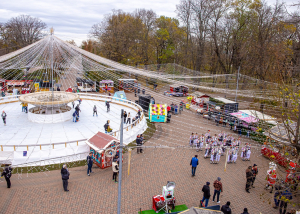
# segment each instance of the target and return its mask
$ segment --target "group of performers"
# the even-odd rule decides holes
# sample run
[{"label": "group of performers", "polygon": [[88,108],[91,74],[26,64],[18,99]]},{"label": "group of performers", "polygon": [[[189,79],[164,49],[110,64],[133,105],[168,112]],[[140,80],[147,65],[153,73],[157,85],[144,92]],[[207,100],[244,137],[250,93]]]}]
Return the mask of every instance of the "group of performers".
[{"label": "group of performers", "polygon": [[[213,136],[210,135],[210,130],[208,130],[208,132],[204,135],[203,133],[200,137],[197,133],[192,133],[190,137],[189,145],[192,147],[195,147],[197,151],[202,151],[203,147],[205,149],[204,158],[206,158],[210,157],[210,162],[211,164],[215,164],[219,163],[220,159],[220,157],[224,155],[227,147],[229,149],[228,152],[228,157],[227,162],[230,163],[236,163],[241,142],[240,137],[236,139],[230,134],[228,135],[222,131],[222,132]],[[251,150],[251,146],[247,143],[246,146],[241,148],[241,157],[243,161],[248,160],[250,160]]]}]

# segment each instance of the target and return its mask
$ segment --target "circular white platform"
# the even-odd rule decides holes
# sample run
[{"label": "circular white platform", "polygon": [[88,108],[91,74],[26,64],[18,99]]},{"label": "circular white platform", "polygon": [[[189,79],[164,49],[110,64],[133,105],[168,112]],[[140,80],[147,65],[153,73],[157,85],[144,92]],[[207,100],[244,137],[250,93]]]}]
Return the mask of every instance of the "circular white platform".
[{"label": "circular white platform", "polygon": [[[0,153],[0,163],[11,162],[15,165],[26,164],[44,160],[50,160],[42,164],[49,164],[56,158],[61,162],[61,157],[69,157],[68,161],[80,160],[84,158],[89,150],[88,146],[82,140],[89,138],[99,131],[104,132],[104,125],[108,119],[114,132],[120,129],[120,113],[122,109],[130,113],[132,117],[136,115],[138,108],[133,105],[115,101],[117,103],[111,103],[110,112],[107,113],[105,103],[98,97],[89,97],[80,96],[83,100],[80,106],[81,111],[80,113],[79,122],[75,123],[71,120],[59,123],[36,123],[29,121],[26,113],[22,111],[21,103],[17,102],[2,104],[0,106],[0,111],[6,110],[7,116],[7,125],[0,124],[1,127],[0,132],[0,145],[3,149]],[[136,136],[144,132],[147,127],[147,123],[144,117],[136,126],[124,125],[124,143],[125,145],[135,140]],[[98,117],[93,115],[93,108],[95,104],[98,111]],[[23,156],[23,151],[27,151],[27,156]],[[71,113],[75,111],[70,104],[68,105],[72,108]],[[29,104],[29,108],[35,107]],[[97,99],[95,100],[84,100],[86,99]],[[115,138],[119,138],[117,133]],[[76,106],[79,103],[75,102]],[[128,126],[128,132],[126,128]]]}]

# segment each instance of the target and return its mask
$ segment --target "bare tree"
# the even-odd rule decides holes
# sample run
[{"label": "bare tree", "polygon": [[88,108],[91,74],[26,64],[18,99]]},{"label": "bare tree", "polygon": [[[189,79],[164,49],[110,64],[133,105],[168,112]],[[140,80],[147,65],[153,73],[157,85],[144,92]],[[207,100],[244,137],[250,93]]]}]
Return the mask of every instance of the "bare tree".
[{"label": "bare tree", "polygon": [[38,18],[29,16],[30,15],[20,15],[20,16],[12,18],[5,24],[5,27],[9,35],[9,40],[17,45],[21,47],[23,47],[35,42],[42,38],[44,35],[42,31],[46,29],[48,25]]}]

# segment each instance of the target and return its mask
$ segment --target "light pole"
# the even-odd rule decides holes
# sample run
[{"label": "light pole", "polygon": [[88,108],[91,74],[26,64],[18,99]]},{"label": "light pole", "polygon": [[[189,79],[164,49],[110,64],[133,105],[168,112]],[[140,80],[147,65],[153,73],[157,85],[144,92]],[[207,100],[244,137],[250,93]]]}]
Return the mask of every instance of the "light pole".
[{"label": "light pole", "polygon": [[124,114],[124,110],[122,108],[121,113],[121,120],[120,137],[120,141],[119,158],[119,175],[118,192],[118,207],[117,214],[118,214],[122,213],[120,212],[121,208],[121,191],[122,175],[122,157],[123,141],[123,123],[124,117],[123,119]]}]

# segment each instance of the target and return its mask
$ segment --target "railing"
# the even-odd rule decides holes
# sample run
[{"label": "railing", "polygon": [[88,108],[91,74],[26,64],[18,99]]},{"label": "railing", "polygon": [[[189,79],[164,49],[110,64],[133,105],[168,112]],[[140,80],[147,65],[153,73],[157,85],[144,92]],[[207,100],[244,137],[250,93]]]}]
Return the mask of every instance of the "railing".
[{"label": "railing", "polygon": [[[104,101],[110,101],[117,104],[119,103],[123,103],[127,105],[131,105],[140,110],[141,114],[140,118],[139,118],[133,123],[123,128],[124,131],[128,131],[132,129],[139,123],[140,123],[145,116],[143,112],[143,109],[137,104],[131,101],[126,100],[124,99],[116,98],[109,96],[97,94],[95,94],[77,93],[81,95],[83,100],[86,99],[83,97],[89,97],[93,98],[92,100],[98,99],[102,99]],[[4,147],[13,147],[15,152],[17,148],[22,147],[26,147],[28,152],[30,146],[35,146],[40,147],[41,151],[43,146],[52,146],[53,150],[55,147],[55,145],[60,145],[65,144],[66,148],[68,144],[77,142],[77,147],[79,142],[85,141],[88,139],[81,139],[79,140],[71,141],[48,144],[44,144],[36,145],[38,144],[18,145],[0,145],[2,152]],[[0,97],[0,105],[2,100],[8,100],[8,104],[9,102],[13,102],[15,101],[11,99],[17,99],[17,98],[22,95],[11,95],[13,96]],[[108,133],[110,135],[115,137],[119,137],[120,133],[120,130]]]},{"label": "railing", "polygon": [[[104,99],[105,102],[107,100],[112,102],[113,104],[114,102],[116,103],[118,102],[127,104],[132,105],[138,109],[139,111],[140,109],[141,114],[140,118],[139,118],[133,123],[127,126],[123,127],[123,131],[129,131],[129,128],[134,129],[132,128],[141,121],[144,117],[144,115],[142,107],[134,102],[119,98],[117,98],[109,96],[97,94],[77,93],[83,96],[98,97]],[[120,130],[118,130],[113,132],[107,133],[110,135],[118,137],[120,133]]]}]

